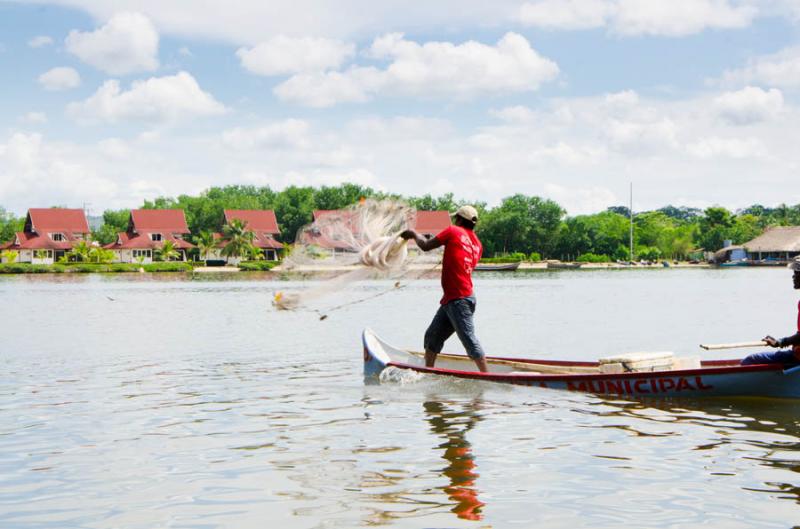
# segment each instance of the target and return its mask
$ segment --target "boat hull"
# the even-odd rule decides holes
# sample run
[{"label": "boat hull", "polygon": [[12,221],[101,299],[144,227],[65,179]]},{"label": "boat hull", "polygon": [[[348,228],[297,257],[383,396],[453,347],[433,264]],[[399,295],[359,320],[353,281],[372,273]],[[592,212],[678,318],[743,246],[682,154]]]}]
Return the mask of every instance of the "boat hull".
[{"label": "boat hull", "polygon": [[518,269],[521,263],[517,262],[515,263],[491,264],[479,264],[475,267],[475,271],[514,271]]},{"label": "boat hull", "polygon": [[[392,347],[367,329],[363,335],[365,383],[379,383],[381,373],[388,367],[439,376],[470,379],[491,382],[613,396],[669,398],[677,397],[694,398],[722,396],[753,396],[787,398],[800,398],[800,370],[785,370],[779,365],[758,365],[740,366],[738,360],[704,361],[698,369],[610,374],[592,373],[541,373],[499,372],[481,373],[470,369],[471,361],[462,355],[444,355],[450,364],[464,364],[460,370],[447,367],[426,368],[419,355]],[[597,363],[487,357],[491,372],[495,362],[498,368],[510,364],[518,366],[528,363],[537,365],[589,370],[596,367]]]}]

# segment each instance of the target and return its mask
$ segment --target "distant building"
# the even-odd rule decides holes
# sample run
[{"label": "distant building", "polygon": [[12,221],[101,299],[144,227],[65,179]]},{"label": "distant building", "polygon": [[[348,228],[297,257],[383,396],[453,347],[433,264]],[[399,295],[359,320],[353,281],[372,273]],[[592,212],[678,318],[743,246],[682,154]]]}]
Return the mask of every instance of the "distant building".
[{"label": "distant building", "polygon": [[[253,233],[253,245],[261,250],[265,259],[275,261],[279,259],[284,245],[275,239],[280,233],[275,214],[273,210],[224,210],[224,220],[227,225],[235,219],[244,222],[246,230]],[[220,247],[225,246],[221,234],[214,234],[220,241]],[[237,264],[240,258],[229,258],[228,263]],[[221,258],[221,254],[218,253],[217,258]]]},{"label": "distant building", "polygon": [[106,249],[114,250],[116,257],[115,262],[132,263],[140,262],[145,263],[152,262],[158,250],[168,241],[172,242],[179,254],[178,260],[185,261],[187,257],[186,252],[195,246],[185,239],[190,234],[186,221],[184,211],[180,209],[143,210],[131,210],[128,228],[125,232],[120,232],[115,242],[105,246]]},{"label": "distant building", "polygon": [[800,254],[800,226],[775,226],[767,229],[763,234],[748,242],[742,245],[746,251],[749,260],[756,261],[766,260],[775,261],[788,261]]},{"label": "distant building", "polygon": [[735,262],[747,260],[748,256],[746,249],[741,245],[730,245],[730,244],[717,251],[712,253],[712,257],[708,260],[718,264],[729,262]]},{"label": "distant building", "polygon": [[4,245],[0,246],[0,250],[12,250],[18,253],[16,262],[39,264],[52,264],[73,249],[75,245],[82,241],[90,242],[90,231],[84,210],[80,209],[52,208],[32,208],[28,211],[23,231],[15,234],[14,240]]}]

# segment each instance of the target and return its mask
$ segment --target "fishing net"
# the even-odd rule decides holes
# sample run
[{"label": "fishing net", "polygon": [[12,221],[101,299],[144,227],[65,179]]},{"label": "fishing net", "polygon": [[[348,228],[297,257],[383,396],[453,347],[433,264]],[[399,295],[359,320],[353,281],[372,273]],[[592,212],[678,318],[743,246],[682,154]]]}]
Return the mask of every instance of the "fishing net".
[{"label": "fishing net", "polygon": [[318,212],[314,222],[300,229],[294,246],[282,265],[283,269],[315,273],[322,277],[329,276],[310,288],[299,292],[277,292],[273,304],[280,310],[291,310],[305,307],[312,301],[344,290],[354,282],[374,278],[403,276],[408,270],[408,265],[419,258],[420,251],[409,252],[408,242],[399,237],[404,230],[414,227],[415,210],[402,202],[390,200],[367,200],[342,210]]}]

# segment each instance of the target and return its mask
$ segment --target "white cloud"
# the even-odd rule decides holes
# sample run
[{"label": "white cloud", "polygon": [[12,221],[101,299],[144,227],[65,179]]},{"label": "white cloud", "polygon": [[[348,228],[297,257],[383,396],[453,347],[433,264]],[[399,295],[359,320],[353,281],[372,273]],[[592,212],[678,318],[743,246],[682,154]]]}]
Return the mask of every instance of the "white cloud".
[{"label": "white cloud", "polygon": [[749,26],[758,13],[757,7],[750,5],[733,4],[728,0],[672,0],[668,2],[633,0],[541,0],[523,4],[518,15],[519,21],[528,26],[569,30],[608,27],[611,32],[622,35],[652,35],[676,37],[699,33],[708,29],[736,29]]},{"label": "white cloud", "polygon": [[665,117],[655,120],[623,120],[611,119],[608,123],[607,135],[612,145],[617,148],[624,149],[632,149],[638,152],[660,151],[663,147],[678,147],[677,137],[678,127],[672,119]]},{"label": "white cloud", "polygon": [[222,140],[225,145],[232,148],[245,150],[249,149],[291,146],[301,148],[309,146],[308,133],[308,123],[302,120],[290,119],[284,121],[253,128],[238,127],[224,131],[222,135]]},{"label": "white cloud", "polygon": [[515,106],[507,107],[497,110],[491,110],[489,114],[503,121],[511,123],[530,123],[534,121],[537,116],[536,112],[525,106],[519,105]]},{"label": "white cloud", "polygon": [[761,84],[774,87],[797,89],[800,85],[800,47],[791,47],[774,54],[755,58],[750,60],[747,65],[739,69],[729,70],[724,73],[722,79],[723,84]]},{"label": "white cloud", "polygon": [[611,107],[622,109],[634,107],[638,105],[640,101],[639,95],[634,90],[627,90],[619,92],[604,95],[604,102]]},{"label": "white cloud", "polygon": [[15,211],[21,212],[30,207],[46,207],[54,205],[78,205],[89,200],[96,200],[98,204],[110,203],[118,188],[111,179],[101,175],[91,163],[86,163],[85,153],[80,153],[73,147],[61,144],[50,144],[39,134],[13,133],[4,143],[0,143],[0,193],[5,203]]},{"label": "white cloud", "polygon": [[334,72],[310,74],[297,74],[274,88],[274,94],[282,100],[318,108],[333,106],[338,103],[366,102],[385,85],[386,75],[374,67],[354,67],[344,72]]},{"label": "white cloud", "polygon": [[152,22],[143,14],[131,12],[122,12],[111,17],[105,25],[92,32],[71,31],[65,41],[67,50],[88,64],[111,75],[124,75],[139,72],[156,70],[159,64],[158,57],[159,36]]},{"label": "white cloud", "polygon": [[544,185],[545,196],[553,200],[566,207],[567,211],[571,215],[594,213],[606,210],[610,206],[618,205],[620,201],[614,193],[606,187],[598,186],[576,187],[570,187],[552,183],[548,183]]},{"label": "white cloud", "polygon": [[766,158],[768,154],[765,146],[759,139],[750,137],[746,138],[732,138],[706,137],[698,140],[697,142],[687,146],[687,152],[693,156],[703,159],[718,158],[722,157],[735,159],[756,158]]},{"label": "white cloud", "polygon": [[80,74],[74,69],[70,67],[57,67],[41,74],[38,78],[39,84],[49,91],[57,91],[70,89],[79,86],[81,82]]},{"label": "white cloud", "polygon": [[336,40],[321,38],[293,38],[280,35],[250,48],[240,48],[236,53],[245,69],[255,74],[267,76],[305,72],[321,71],[338,68],[355,53],[355,45]]},{"label": "white cloud", "polygon": [[34,48],[38,48],[46,46],[53,44],[53,40],[50,36],[41,35],[33,38],[28,41],[28,46]]},{"label": "white cloud", "polygon": [[163,34],[228,42],[238,46],[252,46],[264,40],[265,36],[284,35],[291,37],[313,36],[351,40],[355,37],[361,40],[399,28],[411,28],[422,34],[446,28],[500,27],[508,25],[519,6],[520,0],[438,0],[434,2],[404,2],[401,7],[395,2],[383,2],[372,0],[349,0],[344,4],[327,0],[304,0],[296,2],[272,2],[260,0],[239,0],[232,2],[185,0],[47,0],[48,2],[86,10],[97,20],[106,20],[119,11],[137,11],[150,18]]},{"label": "white cloud", "polygon": [[43,112],[29,112],[20,118],[23,123],[32,124],[42,124],[47,123],[47,115]]},{"label": "white cloud", "polygon": [[125,160],[129,158],[132,152],[130,147],[127,142],[119,138],[108,138],[98,142],[98,150],[103,156],[114,159]]},{"label": "white cloud", "polygon": [[172,122],[187,118],[219,115],[226,112],[226,108],[210,94],[202,90],[194,78],[188,72],[180,72],[174,76],[156,77],[141,81],[134,81],[129,91],[122,91],[118,80],[107,80],[94,94],[84,101],[71,103],[67,107],[67,114],[81,122],[103,121],[112,123],[127,120],[136,120],[162,122]]},{"label": "white cloud", "polygon": [[296,75],[275,88],[276,95],[281,99],[310,106],[323,107],[342,102],[364,102],[379,94],[404,96],[472,98],[478,95],[534,91],[543,83],[554,79],[560,71],[555,63],[537,53],[523,36],[509,32],[493,46],[471,41],[458,45],[448,42],[430,42],[422,44],[407,40],[399,32],[376,38],[368,52],[372,58],[391,61],[385,69],[354,66],[346,71]]},{"label": "white cloud", "polygon": [[731,124],[738,125],[749,125],[773,118],[783,109],[784,99],[781,91],[777,89],[764,90],[757,87],[748,86],[741,90],[734,92],[727,92],[715,98],[713,104],[720,117]]},{"label": "white cloud", "polygon": [[519,20],[527,26],[555,29],[575,30],[601,27],[605,26],[610,16],[614,14],[616,6],[614,2],[607,0],[542,0],[535,2],[530,2],[522,5],[519,12]]}]

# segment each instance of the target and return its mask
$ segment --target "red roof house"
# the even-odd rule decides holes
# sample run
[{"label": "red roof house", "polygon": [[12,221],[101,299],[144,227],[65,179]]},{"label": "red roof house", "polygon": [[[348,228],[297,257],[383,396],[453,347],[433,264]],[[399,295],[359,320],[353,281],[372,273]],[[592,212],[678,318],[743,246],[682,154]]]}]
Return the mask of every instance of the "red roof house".
[{"label": "red roof house", "polygon": [[90,229],[83,209],[52,208],[32,208],[28,210],[23,232],[17,232],[13,241],[1,246],[0,249],[18,251],[18,262],[52,263],[63,256],[75,246],[80,241],[90,241]]},{"label": "red roof house", "polygon": [[[229,224],[234,220],[241,220],[245,225],[245,230],[253,233],[253,245],[261,250],[267,260],[275,260],[279,259],[279,253],[283,248],[283,244],[275,239],[280,233],[274,210],[229,210],[225,209],[224,214],[225,224]],[[222,234],[214,233],[215,238],[220,240],[219,247],[223,247],[226,243]],[[240,258],[227,258],[228,263],[239,262]]]},{"label": "red roof house", "polygon": [[171,241],[179,253],[181,260],[186,260],[186,250],[196,247],[185,239],[190,234],[186,221],[184,211],[180,209],[148,210],[131,210],[127,232],[119,232],[117,241],[104,247],[113,250],[118,253],[118,262],[134,262],[138,260],[145,262],[151,262],[154,255],[154,251],[160,249],[166,241]]},{"label": "red roof house", "polygon": [[227,224],[234,220],[239,220],[245,223],[246,230],[253,232],[254,236],[253,242],[254,246],[263,249],[273,249],[278,250],[283,248],[283,245],[274,238],[280,234],[280,231],[275,214],[273,210],[224,210],[225,222]]}]

